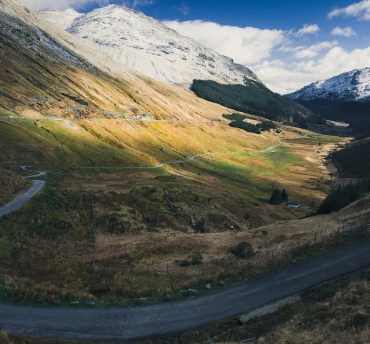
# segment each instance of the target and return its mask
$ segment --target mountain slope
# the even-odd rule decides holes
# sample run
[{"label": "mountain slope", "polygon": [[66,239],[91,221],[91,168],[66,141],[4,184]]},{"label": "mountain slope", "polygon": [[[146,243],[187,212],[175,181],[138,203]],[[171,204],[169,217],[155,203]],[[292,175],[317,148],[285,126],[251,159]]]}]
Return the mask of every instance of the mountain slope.
[{"label": "mountain slope", "polygon": [[286,96],[297,101],[304,106],[328,119],[344,121],[350,123],[353,128],[361,132],[366,131],[370,129],[370,68],[364,68],[339,75],[330,79],[323,81],[318,81]]},{"label": "mountain slope", "polygon": [[81,15],[71,10],[61,11],[43,11],[38,13],[39,16],[63,28],[76,37],[80,38],[104,52],[118,62],[125,68],[160,81],[189,86],[194,79],[214,80],[222,83],[243,84],[246,78],[258,80],[257,76],[246,67],[234,63],[232,59],[221,55],[197,43],[191,39],[183,36],[152,18],[146,16],[142,13],[118,5],[110,5],[106,7],[97,9],[85,15]]},{"label": "mountain slope", "polygon": [[220,118],[227,109],[199,99],[189,90],[169,85],[165,85],[148,78],[138,77],[129,73],[120,65],[104,54],[89,47],[83,42],[60,29],[54,27],[13,0],[0,1],[0,110],[9,115],[40,117],[44,115],[73,118],[78,117],[105,117],[106,113],[116,116],[134,116],[149,112],[151,117],[159,119],[169,118],[202,120]]}]

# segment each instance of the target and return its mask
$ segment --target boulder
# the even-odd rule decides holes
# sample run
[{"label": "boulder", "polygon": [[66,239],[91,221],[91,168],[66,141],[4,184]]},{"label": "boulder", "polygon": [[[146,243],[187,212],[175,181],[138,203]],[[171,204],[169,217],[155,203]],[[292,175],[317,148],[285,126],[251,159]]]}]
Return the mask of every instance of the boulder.
[{"label": "boulder", "polygon": [[240,258],[248,258],[253,256],[254,255],[254,251],[252,245],[247,242],[240,242],[239,244],[232,248],[232,254]]}]

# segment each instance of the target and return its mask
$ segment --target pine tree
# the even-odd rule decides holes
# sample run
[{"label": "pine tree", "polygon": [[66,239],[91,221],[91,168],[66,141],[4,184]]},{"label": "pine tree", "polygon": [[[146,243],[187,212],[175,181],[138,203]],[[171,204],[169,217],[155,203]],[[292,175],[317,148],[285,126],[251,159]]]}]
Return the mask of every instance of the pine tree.
[{"label": "pine tree", "polygon": [[275,188],[272,193],[270,201],[271,204],[276,205],[280,205],[283,201],[282,202],[281,192],[279,188]]},{"label": "pine tree", "polygon": [[287,193],[285,188],[284,188],[281,194],[281,198],[283,202],[287,202],[289,199],[288,193]]}]

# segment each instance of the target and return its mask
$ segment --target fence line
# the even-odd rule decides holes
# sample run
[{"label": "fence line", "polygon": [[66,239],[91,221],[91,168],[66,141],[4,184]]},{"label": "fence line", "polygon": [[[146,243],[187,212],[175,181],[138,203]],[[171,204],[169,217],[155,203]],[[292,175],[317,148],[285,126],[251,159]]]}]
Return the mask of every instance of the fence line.
[{"label": "fence line", "polygon": [[255,256],[257,259],[250,258],[248,259],[229,260],[222,258],[211,265],[206,262],[198,265],[182,266],[178,265],[178,262],[164,262],[161,267],[150,265],[146,265],[142,267],[126,266],[120,269],[120,273],[125,276],[129,276],[133,277],[140,276],[151,276],[186,277],[190,278],[195,277],[201,278],[205,280],[216,278],[221,274],[226,277],[258,275],[269,266],[288,261],[298,254],[303,254],[318,244],[323,244],[336,237],[355,236],[369,236],[370,232],[370,223],[369,225],[349,226],[344,226],[327,233],[312,233],[309,235],[305,235],[291,243],[289,239],[286,240],[287,245],[284,247],[272,246],[262,251],[258,251]]},{"label": "fence line", "polygon": [[365,236],[365,237],[369,236],[370,230],[370,224],[366,224],[368,225],[345,225],[341,227],[338,227],[338,235],[345,236]]}]

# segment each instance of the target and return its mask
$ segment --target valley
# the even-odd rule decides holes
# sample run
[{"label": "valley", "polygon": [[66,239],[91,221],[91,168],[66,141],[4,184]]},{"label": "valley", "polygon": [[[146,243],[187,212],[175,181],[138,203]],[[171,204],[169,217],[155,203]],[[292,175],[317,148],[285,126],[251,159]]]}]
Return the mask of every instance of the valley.
[{"label": "valley", "polygon": [[[101,325],[105,334],[109,318],[113,323],[105,340],[141,339],[143,328],[150,337],[146,343],[156,343],[155,335],[174,334],[171,343],[194,343],[239,342],[252,333],[265,344],[283,338],[293,325],[282,320],[289,318],[280,308],[275,322],[282,326],[279,333],[269,324],[261,337],[257,319],[240,326],[234,315],[309,287],[317,290],[317,284],[367,266],[368,240],[364,240],[370,212],[369,195],[359,190],[369,178],[369,141],[366,134],[366,114],[360,112],[347,124],[334,121],[346,120],[348,103],[367,104],[368,68],[310,85],[295,93],[284,96],[273,92],[248,68],[180,34],[141,12],[116,5],[96,9],[87,14],[72,10],[32,12],[15,0],[2,0],[0,6],[0,315],[0,342],[8,344],[31,343],[55,343],[51,340],[17,336],[26,334],[67,339],[98,340],[93,323]],[[345,111],[345,115],[325,111],[320,107],[328,101]],[[82,329],[72,324],[80,314],[88,315]],[[27,326],[16,322],[28,318],[27,309],[35,312]],[[347,190],[340,186],[347,186],[349,191],[343,202],[334,198]],[[64,315],[52,325],[47,314]],[[299,305],[293,308],[295,320],[299,317]],[[152,315],[151,320],[143,317],[143,309]],[[167,318],[161,318],[160,309],[166,310]],[[97,320],[101,313],[108,317],[101,322]],[[172,313],[186,317],[172,320]],[[319,214],[325,199],[329,205]],[[198,329],[196,339],[193,332],[178,333]],[[131,328],[131,321],[142,325]],[[175,327],[167,331],[168,322]],[[338,99],[331,98],[335,90]]]},{"label": "valley", "polygon": [[[225,254],[228,248],[242,241],[249,241],[260,253],[246,264],[258,264],[249,268],[251,272],[268,268],[271,253],[284,262],[301,245],[313,242],[312,227],[322,241],[338,227],[337,219],[327,216],[303,220],[299,219],[313,212],[325,196],[332,171],[320,155],[344,139],[314,134],[302,129],[286,127],[279,134],[273,131],[257,135],[229,127],[223,120],[212,122],[127,121],[115,119],[67,120],[56,121],[35,119],[5,119],[0,122],[2,146],[13,166],[27,165],[36,170],[47,171],[48,179],[45,191],[15,214],[6,216],[0,224],[0,231],[13,249],[2,261],[1,271],[5,285],[11,288],[13,297],[42,303],[67,302],[74,298],[109,303],[119,299],[122,304],[139,297],[160,298],[168,292],[176,293],[181,289],[200,284],[207,280],[217,280],[225,275],[237,277],[245,268],[240,260]],[[301,201],[302,208],[294,210],[283,205],[273,206],[269,204],[272,187],[287,188],[290,198]],[[198,252],[202,254],[204,261],[200,266],[181,267],[181,263]],[[317,151],[317,159],[310,160],[313,150]],[[94,231],[93,214],[96,222],[96,243]],[[95,253],[95,272],[92,265]],[[258,234],[267,231],[267,236]],[[292,228],[288,236],[287,227]],[[44,260],[47,264],[36,264]]]}]

